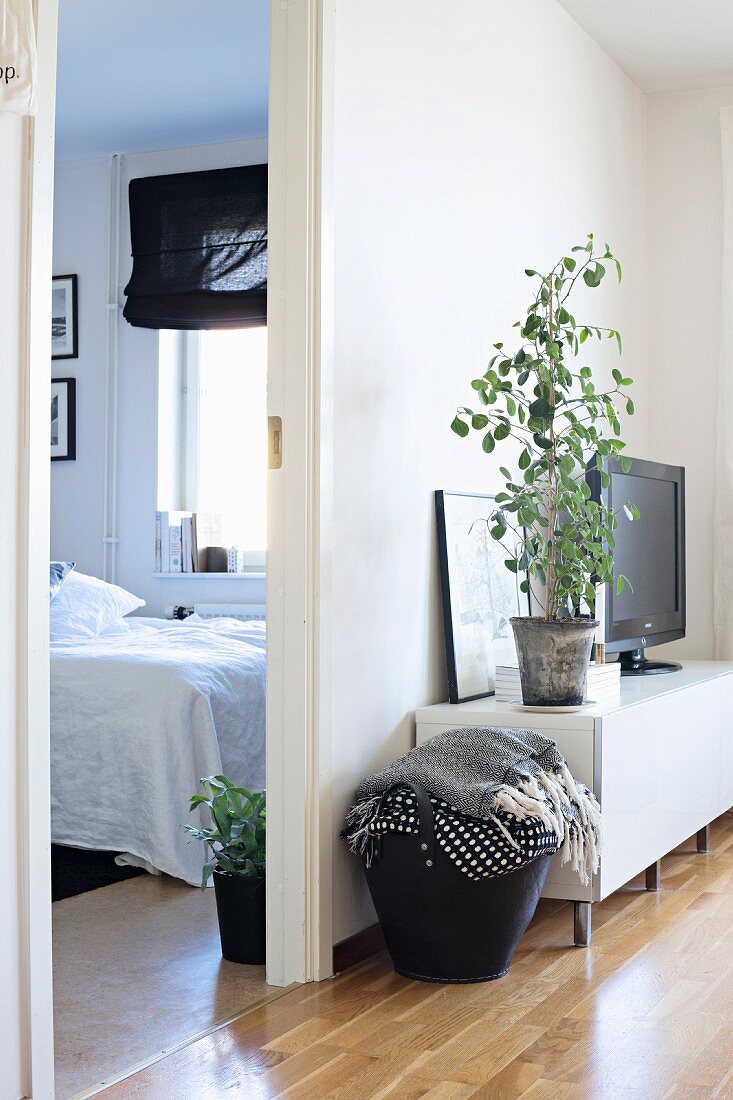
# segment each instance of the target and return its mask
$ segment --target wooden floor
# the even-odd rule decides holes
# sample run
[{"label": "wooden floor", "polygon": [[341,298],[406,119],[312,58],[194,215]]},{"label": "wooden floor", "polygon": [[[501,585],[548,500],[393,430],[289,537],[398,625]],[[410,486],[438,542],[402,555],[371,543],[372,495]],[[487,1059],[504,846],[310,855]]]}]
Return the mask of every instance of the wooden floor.
[{"label": "wooden floor", "polygon": [[570,948],[572,914],[567,904],[543,901],[505,979],[473,986],[439,986],[411,981],[395,975],[386,956],[378,956],[336,980],[300,988],[102,1093],[104,1100],[215,1100],[228,1097],[369,1100],[463,1100],[470,1097],[485,1100],[581,1100],[733,1097],[733,813],[714,824],[712,855],[698,855],[692,843],[663,860],[662,892],[645,893],[640,879],[594,908],[593,945],[588,949]]}]

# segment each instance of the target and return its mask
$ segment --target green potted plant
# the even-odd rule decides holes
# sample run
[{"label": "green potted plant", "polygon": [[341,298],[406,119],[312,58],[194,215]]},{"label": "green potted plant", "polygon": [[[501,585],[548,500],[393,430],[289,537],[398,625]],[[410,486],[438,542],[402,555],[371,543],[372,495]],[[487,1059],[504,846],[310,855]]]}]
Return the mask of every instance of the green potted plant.
[{"label": "green potted plant", "polygon": [[201,828],[188,824],[183,827],[198,840],[204,840],[211,850],[212,859],[204,865],[201,888],[205,889],[213,873],[222,951],[225,960],[239,963],[260,964],[265,963],[265,844],[266,822],[265,792],[253,792],[234,784],[226,777],[219,775],[200,780],[203,793],[194,794],[190,800],[190,811],[202,806],[210,810],[211,828]]},{"label": "green potted plant", "polygon": [[[591,233],[585,244],[576,246],[545,275],[526,268],[535,289],[524,319],[515,323],[521,342],[511,353],[498,341],[485,373],[471,382],[481,409],[459,407],[451,427],[462,438],[472,430],[482,433],[482,450],[490,455],[498,444],[510,442],[517,456],[518,474],[500,466],[506,488],[495,496],[497,507],[488,520],[491,536],[507,548],[506,568],[521,576],[520,589],[531,594],[533,608],[541,609],[543,614],[511,618],[516,641],[523,700],[526,705],[565,706],[582,704],[596,621],[594,617],[597,582],[613,583],[614,532],[619,522],[612,508],[593,498],[586,477],[588,463],[596,465],[603,490],[610,482],[604,459],[617,459],[626,473],[631,461],[623,456],[619,404],[631,415],[635,409],[627,391],[633,380],[614,367],[612,387],[596,386],[590,366],[575,366],[590,340],[614,339],[621,353],[621,338],[617,330],[575,320],[568,301],[579,279],[589,288],[598,288],[610,265],[621,280],[621,267],[608,246],[597,248]],[[623,507],[629,519],[639,518],[637,508],[628,501]],[[619,593],[629,581],[621,575],[615,579]]]}]

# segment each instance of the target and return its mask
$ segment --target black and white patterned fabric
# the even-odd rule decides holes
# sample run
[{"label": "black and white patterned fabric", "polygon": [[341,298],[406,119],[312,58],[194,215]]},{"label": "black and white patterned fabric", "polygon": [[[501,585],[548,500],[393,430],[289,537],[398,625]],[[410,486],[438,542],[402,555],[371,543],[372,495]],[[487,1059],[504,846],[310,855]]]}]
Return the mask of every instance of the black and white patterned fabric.
[{"label": "black and white patterned fabric", "polygon": [[[495,820],[474,819],[462,814],[443,800],[429,795],[433,810],[436,842],[458,869],[472,879],[499,876],[516,870],[540,856],[558,851],[559,843],[556,833],[537,819],[518,820],[512,813],[498,813]],[[405,786],[394,790],[383,800],[380,814],[369,824],[369,830],[376,839],[392,833],[418,834],[419,829],[419,812],[414,792]]]},{"label": "black and white patterned fabric", "polygon": [[349,812],[343,833],[352,851],[363,855],[368,867],[377,854],[377,835],[370,825],[381,815],[382,795],[395,785],[414,783],[448,807],[451,813],[464,816],[489,832],[494,829],[501,834],[506,827],[501,814],[510,815],[517,826],[540,828],[554,835],[562,862],[570,864],[585,885],[598,866],[600,847],[600,808],[591,791],[573,777],[555,742],[532,730],[485,727],[456,728],[437,734],[379,772],[362,781],[356,792],[356,801]]}]

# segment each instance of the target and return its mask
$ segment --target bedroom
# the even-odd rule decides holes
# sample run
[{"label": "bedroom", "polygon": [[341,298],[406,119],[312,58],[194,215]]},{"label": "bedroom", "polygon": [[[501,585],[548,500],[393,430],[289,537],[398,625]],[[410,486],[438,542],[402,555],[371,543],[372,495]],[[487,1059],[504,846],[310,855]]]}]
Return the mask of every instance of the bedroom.
[{"label": "bedroom", "polygon": [[[202,4],[140,0],[126,5],[124,19],[114,5],[61,0],[59,26],[53,262],[51,558],[57,565],[51,608],[51,785],[57,1095],[64,1097],[88,1090],[235,1014],[271,993],[263,966],[222,961],[213,890],[199,891],[206,847],[183,831],[184,823],[209,824],[204,810],[187,807],[202,777],[223,774],[253,791],[265,790],[265,567],[267,475],[267,333],[265,312],[269,21],[267,3],[222,0],[216,25]],[[172,258],[177,261],[173,313],[148,283]],[[187,211],[177,225],[175,246],[154,230],[175,205]],[[246,204],[250,237],[224,237]],[[202,55],[214,71],[204,87],[190,77]],[[203,268],[212,277],[201,295],[190,287]]]}]

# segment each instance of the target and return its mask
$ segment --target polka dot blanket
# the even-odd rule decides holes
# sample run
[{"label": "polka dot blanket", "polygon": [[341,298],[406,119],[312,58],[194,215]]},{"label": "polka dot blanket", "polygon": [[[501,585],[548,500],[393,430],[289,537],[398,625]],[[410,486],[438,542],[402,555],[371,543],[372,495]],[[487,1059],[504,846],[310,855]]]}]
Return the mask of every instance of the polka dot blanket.
[{"label": "polka dot blanket", "polygon": [[[518,869],[541,855],[552,854],[559,849],[559,841],[554,831],[537,819],[518,820],[512,813],[498,813],[495,820],[483,820],[467,817],[437,797],[429,796],[433,807],[436,842],[458,869],[472,879],[500,876]],[[416,797],[411,789],[403,787],[393,791],[384,799],[379,816],[373,819],[368,827],[372,836],[379,838],[391,833],[418,834],[419,818]]]}]

